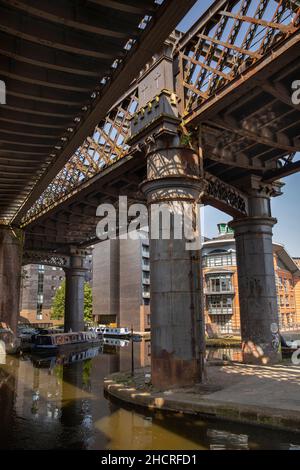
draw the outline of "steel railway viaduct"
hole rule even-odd
[[[182,213],[199,203],[212,205],[231,215],[237,246],[241,324],[245,362],[273,363],[280,360],[277,299],[272,254],[272,228],[276,222],[271,213],[271,198],[282,194],[281,178],[300,170],[296,152],[300,150],[300,111],[298,87],[300,78],[300,13],[298,0],[216,0],[185,35],[173,30],[195,1],[90,0],[39,2],[35,0],[0,0],[0,77],[6,84],[6,104],[0,108],[0,319],[15,329],[17,324],[22,263],[40,263],[64,267],[66,274],[66,328],[79,329],[83,327],[83,285],[86,249],[96,242],[97,208],[102,202],[117,205],[120,194],[132,202],[165,203],[171,213]],[[185,250],[185,240],[176,240],[173,232],[172,240],[151,240],[152,382],[161,387],[189,385],[202,379],[204,346],[200,251]]]

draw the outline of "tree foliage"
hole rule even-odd
[[[53,301],[51,309],[51,319],[56,320],[61,320],[64,318],[65,302],[65,286],[66,284],[65,279],[56,291]]]
[[[65,300],[65,294],[66,286],[65,279],[56,291],[51,310],[51,319],[56,320],[64,320]],[[84,285],[84,318],[85,322],[92,321],[92,289],[89,283],[86,282]]]

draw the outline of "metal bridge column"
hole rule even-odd
[[[178,127],[179,121],[171,111],[176,109],[176,104],[168,92],[162,92],[157,101],[157,109],[148,113],[148,119],[157,118],[152,124],[151,134],[144,138],[147,161],[147,179],[140,187],[146,196],[150,214],[151,321],[151,364],[152,382],[155,387],[162,389],[174,387],[191,386],[202,380],[205,346],[202,298],[200,219],[200,207],[199,202],[204,185],[201,177],[198,153],[182,144]],[[168,110],[168,117],[159,110]],[[144,126],[144,116],[140,124]]]
[[[190,386],[202,381],[205,345],[201,266],[200,231],[197,215],[204,185],[198,153],[189,148],[189,135],[182,136],[181,133],[178,98],[174,92],[174,74],[172,57],[173,41],[167,41],[161,53],[157,55],[154,62],[141,76],[139,84],[139,108],[131,122],[131,136],[129,144],[147,155],[147,179],[140,187],[146,197],[150,214],[150,258],[151,280],[150,288],[151,302],[151,372],[153,385],[161,390],[173,387]],[[180,225],[184,217],[189,233],[188,235]],[[194,238],[194,246],[188,241]]]
[[[84,330],[84,285],[86,278],[87,269],[85,266],[85,253],[78,250],[70,255],[70,267],[65,268],[66,278],[65,307],[65,317],[64,328],[65,332],[69,332],[71,330],[75,332],[82,331]]]
[[[275,363],[281,360],[277,295],[275,279],[272,238],[272,227],[277,223],[276,219],[271,217],[270,198],[272,194],[272,188],[260,185],[259,179],[251,177],[251,188],[249,192],[249,216],[242,219],[232,221],[230,225],[234,229],[236,242],[239,289],[241,331],[243,346],[243,360],[247,363],[258,363],[262,364]]]
[[[18,229],[2,225],[0,227],[0,322],[6,323],[16,334],[19,312],[20,289],[21,283],[21,269],[23,240],[23,233]]]

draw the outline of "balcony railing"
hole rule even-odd
[[[226,289],[218,288],[205,287],[204,289],[204,293],[207,295],[214,295],[229,294],[234,295],[235,293],[235,291],[233,287],[230,287]]]
[[[234,308],[232,307],[208,307],[208,314],[211,315],[233,315],[234,311]]]

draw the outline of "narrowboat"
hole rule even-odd
[[[95,328],[92,329],[100,336],[106,337],[127,338],[131,334],[130,330],[128,328],[124,327],[116,328],[104,326],[99,326]]]
[[[75,332],[52,334],[36,335],[33,350],[36,351],[58,351],[68,349],[78,350],[83,348],[88,347],[99,344],[101,340],[95,332],[87,331],[89,332]]]
[[[25,327],[27,328],[20,328],[18,332],[18,337],[20,341],[20,347],[22,351],[29,351],[32,349],[36,335],[38,334],[38,330],[31,328]]]
[[[117,338],[109,337],[105,337],[103,340],[103,345],[106,346],[114,346],[121,347],[121,348],[126,346],[129,344],[129,340]]]

